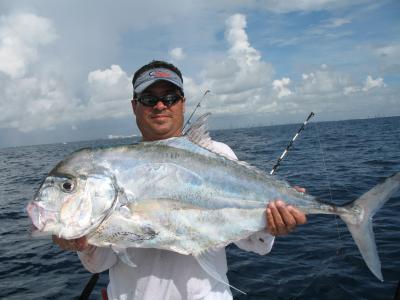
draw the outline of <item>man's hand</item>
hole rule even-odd
[[[307,220],[305,214],[291,205],[287,205],[281,200],[277,199],[276,201],[273,201],[268,204],[267,209],[266,218],[267,216],[267,231],[271,234],[275,236],[279,236],[286,235],[290,232],[294,230],[297,225],[305,224]],[[295,189],[299,192],[305,192],[305,189],[296,186]]]
[[[83,237],[75,239],[68,240],[60,238],[54,235],[52,237],[54,243],[64,250],[75,251],[87,251],[93,248],[94,246],[88,244],[87,239],[86,237]]]

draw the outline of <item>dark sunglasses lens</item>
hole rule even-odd
[[[156,105],[158,101],[162,101],[164,105],[169,106],[170,106],[180,99],[182,97],[176,94],[169,94],[167,95],[162,97],[158,97],[151,95],[145,95],[138,97],[138,101],[144,105],[147,106],[151,106],[151,107]]]
[[[158,98],[151,95],[142,95],[144,96],[140,96],[138,99],[139,102],[146,106],[154,106],[158,102]]]
[[[181,98],[179,95],[175,94],[170,94],[165,96],[164,95],[162,102],[163,100],[163,103],[167,106],[169,106],[173,104]]]

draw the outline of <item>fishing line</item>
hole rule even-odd
[[[318,125],[316,123],[315,125],[316,132],[317,136],[317,139],[319,144],[319,148],[321,153],[324,169],[325,177],[328,187],[330,198],[330,203],[333,203],[333,196],[331,183],[329,178],[327,165],[326,162],[324,149],[321,142]],[[334,216],[336,224],[336,228],[338,236],[338,240],[342,242],[342,238],[339,226],[338,218],[335,214]],[[336,250],[339,256],[340,252],[341,247],[342,249],[343,243],[340,244]]]
[[[323,149],[320,137],[318,126],[316,123],[315,126],[319,147],[321,154],[323,165],[324,169],[325,177],[328,187],[330,198],[331,203],[333,203],[333,197],[331,185],[328,174],[328,171],[326,162],[324,149]]]
[[[308,289],[314,282],[332,263],[332,261],[328,261],[332,259],[332,257],[330,257],[326,259],[320,263],[326,266],[322,268],[313,276],[313,277],[306,286],[301,289],[299,293],[292,298],[292,300],[295,300]],[[332,286],[335,282],[331,282],[333,283],[328,286]],[[333,261],[334,260],[337,258],[335,257],[333,257]],[[318,268],[320,268],[319,265]]]
[[[339,243],[336,250],[336,257],[334,257],[332,261],[328,261],[332,258],[328,258],[323,261],[322,264],[325,265],[323,268],[318,267],[320,270],[316,273],[308,284],[300,290],[300,292],[291,300],[296,300],[301,295],[305,292],[305,290],[309,288],[321,274],[323,274],[326,270],[333,262],[336,259],[340,256],[340,250],[343,246],[343,242],[339,226],[338,219],[336,215],[334,215],[338,237]],[[320,138],[319,129],[318,125],[315,122],[315,129],[318,143],[322,159],[325,177],[328,188],[330,198],[330,202],[333,203],[333,197],[332,186],[328,174],[328,170],[326,160],[326,156],[323,145]]]

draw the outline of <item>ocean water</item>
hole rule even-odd
[[[234,293],[236,299],[393,299],[400,276],[400,194],[398,193],[378,211],[374,219],[374,229],[385,282],[380,282],[368,270],[343,222],[334,216],[310,215],[306,225],[300,226],[290,235],[277,238],[271,253],[263,256],[243,251],[232,245],[227,247],[229,269],[228,276],[231,284],[247,292],[246,296]],[[25,211],[25,206],[51,168],[67,154],[82,147],[132,143],[132,139],[114,139],[0,149],[0,299],[77,299],[91,275],[82,267],[75,253],[62,251],[48,239],[32,239],[29,235],[30,223]],[[316,123],[310,123],[300,136],[277,172],[276,176],[287,179],[290,183],[304,187],[312,194],[337,204],[343,204],[355,199],[383,179],[400,171],[400,117]],[[289,125],[218,131],[210,132],[213,138],[231,145],[239,158],[269,172],[290,139],[300,126],[298,125]],[[100,289],[107,286],[108,274],[103,272],[90,299],[100,299]]]

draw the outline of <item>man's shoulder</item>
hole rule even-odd
[[[238,159],[234,152],[233,151],[227,144],[213,140],[212,140],[210,144],[207,148],[212,151],[216,153],[220,154],[230,159],[236,160]]]

